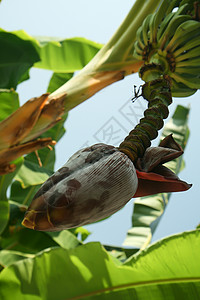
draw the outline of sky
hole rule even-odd
[[[3,0],[0,6],[0,22],[3,29],[10,31],[22,29],[32,36],[50,36],[63,38],[78,37],[84,37],[100,43],[106,43],[121,23],[133,5],[133,1],[109,0],[96,1],[92,0],[56,0]],[[57,157],[55,169],[60,168],[69,158],[73,153],[87,145],[91,145],[100,142],[117,146],[134,126],[142,115],[146,105],[145,100],[139,100],[130,106],[130,98],[132,94],[133,84],[138,86],[142,83],[137,74],[133,74],[101,91],[71,111],[65,125],[66,133],[56,146],[56,153]],[[172,234],[194,229],[200,222],[200,213],[199,163],[198,159],[199,147],[199,118],[198,113],[200,109],[200,93],[198,92],[190,98],[174,98],[174,102],[170,107],[170,117],[178,104],[190,107],[189,126],[191,131],[189,141],[184,156],[186,167],[179,175],[182,179],[194,185],[189,191],[182,193],[174,193],[171,198],[166,210],[153,237],[153,241],[157,240]],[[98,241],[102,243],[120,246],[124,241],[126,233],[131,226],[131,217],[133,209],[133,198],[123,209],[104,221],[86,226],[92,233],[86,241]],[[20,84],[17,90],[19,94],[21,104],[33,97],[38,96],[45,92],[52,73],[46,70],[32,69],[30,73],[30,80]],[[153,141],[153,145],[158,145],[158,139]],[[131,110],[132,117],[126,113]]]

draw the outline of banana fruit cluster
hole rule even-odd
[[[147,16],[142,25],[137,32],[137,40],[134,46],[134,57],[147,63],[155,63],[161,65],[163,69],[163,74],[169,75],[172,80],[172,95],[176,97],[185,97],[194,94],[200,87],[200,24],[199,19],[200,3],[192,1],[182,1],[177,10],[172,6],[171,7],[172,11],[168,13],[169,9],[165,11],[166,7],[161,6],[159,10],[153,14]]]

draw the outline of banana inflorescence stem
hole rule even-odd
[[[152,140],[156,138],[159,130],[163,127],[163,119],[167,118],[169,113],[168,106],[172,103],[171,88],[171,81],[169,76],[163,75],[162,65],[152,64],[145,64],[140,70],[140,77],[146,82],[142,87],[142,97],[148,101],[148,108],[144,112],[144,117],[140,121],[138,125],[134,128],[120,145],[119,150],[124,153],[134,162],[140,157],[142,157],[146,149],[146,148],[150,146]]]

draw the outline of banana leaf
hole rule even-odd
[[[45,300],[78,299],[116,299],[155,300],[168,299],[172,300],[183,299],[191,299],[195,300],[199,299],[200,289],[200,230],[195,230],[168,237],[152,245],[147,249],[132,257],[123,265],[116,264],[115,261],[98,242],[89,243],[70,250],[62,248],[54,248],[48,249],[31,258],[26,258],[12,264],[4,269],[0,274],[0,299],[12,299],[14,294],[16,300],[37,300],[41,299]]]
[[[0,266],[2,266],[4,268],[12,264],[17,261],[21,260],[25,258],[31,257],[35,257],[34,256],[33,254],[26,254],[21,252],[8,250],[1,250],[0,253]]]
[[[25,40],[14,34],[0,29],[0,41],[1,45],[0,52],[0,88],[16,88],[17,84],[23,80],[24,74],[27,74],[27,71],[32,67],[34,63],[40,60],[40,56],[39,56],[38,52],[34,46],[31,41]],[[24,77],[27,78],[27,75]]]
[[[14,90],[4,89],[0,89],[0,122],[6,118],[12,113],[19,107],[19,100],[18,95]]]
[[[58,73],[54,72],[50,80],[48,87],[47,92],[51,93],[53,92],[65,83],[70,79],[72,78],[73,74],[74,73]]]
[[[14,176],[15,176],[21,166],[23,162],[23,158],[21,157],[14,162],[16,166],[16,168],[14,172],[12,173],[0,176],[0,234],[3,232],[9,220],[9,214],[10,216],[9,208],[9,204],[7,196],[7,189],[12,181]]]

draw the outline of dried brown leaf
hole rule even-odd
[[[23,141],[24,138],[28,135],[30,131],[36,123],[43,107],[48,98],[48,94],[43,94],[43,95],[39,97],[33,98],[28,101],[7,118],[0,123],[0,150],[5,149],[18,144]]]
[[[9,163],[10,162],[21,156],[25,154],[27,154],[47,146],[56,144],[57,143],[50,138],[44,138],[42,139],[38,139],[34,141],[29,142],[21,145],[10,147],[12,148],[5,149],[0,151],[0,165],[2,170],[7,170],[6,167],[7,169],[8,167],[8,171],[11,166]]]
[[[66,94],[63,94],[53,98],[45,104],[35,125],[32,129],[31,131],[23,141],[24,142],[26,142],[34,139],[39,136],[50,128],[54,126],[55,124],[61,120],[61,118],[65,111],[65,104]]]

